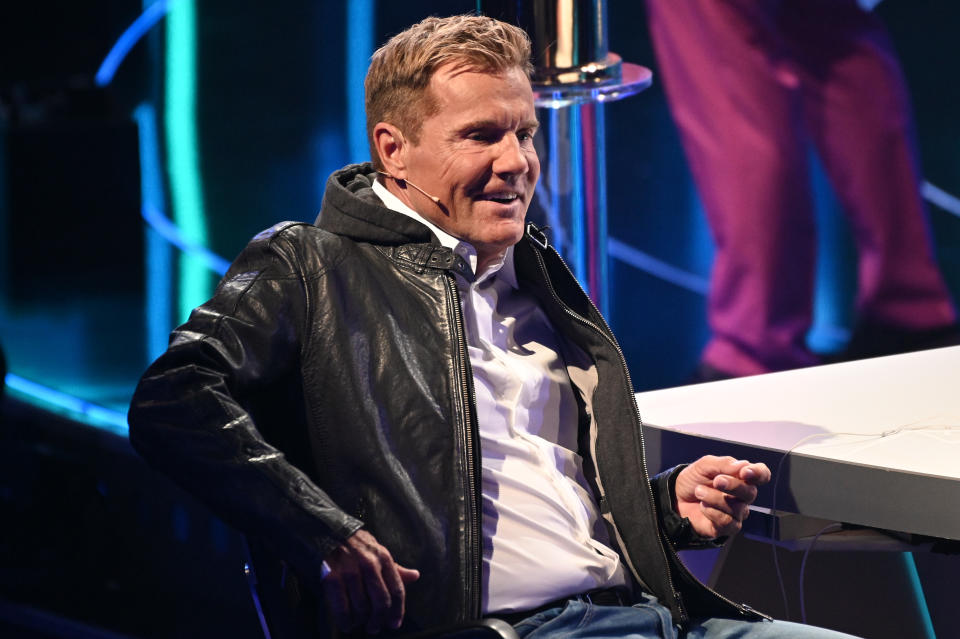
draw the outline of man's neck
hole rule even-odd
[[[387,177],[382,175],[378,175],[375,182],[384,188],[408,208],[412,211],[416,212],[421,217],[426,217],[416,209],[409,195],[409,191],[405,188],[401,188],[397,183],[398,181],[392,177]]]
[[[503,260],[506,250],[490,252],[457,237],[453,235],[414,207],[405,189],[396,186],[395,180],[378,177],[374,183],[374,191],[388,208],[407,215],[423,223],[431,229],[445,247],[453,249],[461,242],[471,247],[476,256],[475,274],[478,278],[490,268]]]
[[[374,191],[384,204],[388,208],[413,218],[426,225],[440,240],[441,244],[453,249],[461,240],[448,232],[441,226],[415,208],[404,190],[396,186],[393,179],[385,179],[378,177],[373,186]]]
[[[494,254],[480,253],[478,248],[477,267],[476,274],[478,277],[485,273],[488,268],[503,261],[506,250],[504,250]]]

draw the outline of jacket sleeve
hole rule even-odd
[[[323,557],[363,525],[343,512],[309,477],[266,440],[245,405],[250,396],[271,392],[271,387],[300,374],[300,355],[307,333],[309,302],[304,286],[305,277],[321,277],[323,272],[305,274],[288,236],[298,229],[278,226],[255,237],[230,268],[211,300],[194,310],[187,322],[172,333],[168,349],[144,374],[134,394],[128,418],[131,444],[154,468],[166,474],[236,528],[263,540],[281,557],[292,563],[303,579],[315,584],[319,580]]]
[[[673,505],[675,501],[675,485],[678,474],[685,468],[687,464],[682,464],[666,470],[651,478],[651,486],[656,504],[660,527],[675,550],[715,548],[722,546],[727,538],[723,537],[712,539],[699,535],[693,528],[688,518],[680,516]]]

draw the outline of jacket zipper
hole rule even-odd
[[[603,323],[603,328],[576,313],[565,304],[558,296],[549,277],[544,260],[538,251],[533,250],[551,295],[565,313],[578,322],[590,328],[602,336],[616,350],[628,387],[628,395],[632,397],[633,393],[632,383],[622,350],[616,342],[610,336],[612,332],[602,315],[589,297],[585,295],[591,307]],[[658,543],[667,571],[667,580],[671,590],[671,594],[680,612],[681,623],[684,624],[689,620],[689,616],[685,609],[682,599],[674,583],[669,569],[670,563],[665,551],[662,540]],[[646,463],[645,444],[643,435],[642,420],[634,400],[632,406],[639,429],[641,452],[641,469],[644,477],[649,478],[649,473]],[[548,250],[552,251],[572,279],[577,280],[569,268],[554,248],[550,246]],[[647,494],[651,512],[656,514],[656,509],[653,499],[652,492],[648,487]],[[618,540],[621,535],[617,533]],[[593,464],[598,464],[596,459]]]
[[[667,547],[676,561],[676,564],[692,579],[698,582],[704,588],[716,597],[739,611],[745,615],[757,615],[769,621],[773,621],[772,617],[761,612],[744,603],[734,602],[695,578],[687,569],[679,557],[676,551],[667,539],[660,544]]]
[[[469,362],[460,298],[453,275],[447,272],[444,275],[456,333],[455,337],[458,351],[461,396],[466,398],[464,405],[464,435],[466,466],[471,488],[466,501],[468,509],[467,518],[469,526],[467,544],[470,549],[471,557],[469,582],[472,586],[465,595],[464,609],[468,612],[468,619],[480,618],[480,577],[482,569],[482,561],[480,535],[481,522],[478,501],[481,489],[481,480],[476,462],[476,441],[478,433],[473,421],[473,408],[476,404],[475,394]]]
[[[633,386],[622,350],[616,342],[608,336],[613,332],[591,299],[586,295],[588,302],[602,322],[606,333],[597,325],[569,309],[556,293],[548,274],[544,260],[537,250],[533,250],[552,296],[559,304],[564,312],[579,322],[591,328],[603,336],[614,348],[618,354],[620,363],[627,382],[629,394],[633,396]],[[661,539],[660,546],[662,555],[668,567],[667,578],[675,601],[681,613],[681,623],[685,624],[689,619],[681,596],[677,590],[669,571],[669,561],[664,548],[665,544],[672,554],[676,564],[692,578],[697,581],[689,572],[668,540],[662,539],[658,529],[658,535]],[[773,619],[747,605],[732,601],[704,584],[700,584],[708,591],[729,605],[745,614],[756,614],[769,620]],[[643,476],[649,478],[649,473],[646,463],[646,457],[642,418],[635,401],[631,402],[637,422],[640,426],[639,432],[642,456],[641,460]],[[549,248],[566,270],[571,278],[576,279],[569,267],[551,245]],[[652,512],[656,513],[652,492],[646,491]]]

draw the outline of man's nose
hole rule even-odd
[[[520,140],[515,135],[506,135],[497,147],[497,154],[492,167],[494,172],[498,174],[523,174],[529,171],[530,165],[530,161],[521,146]]]

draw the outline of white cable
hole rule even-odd
[[[838,523],[831,523],[817,532],[813,539],[805,550],[803,554],[799,576],[799,592],[800,600],[801,622],[807,624],[805,601],[804,579],[806,564],[808,558],[814,546],[822,534],[829,531],[842,529],[842,525]]]
[[[952,425],[937,425],[929,424],[943,416],[937,415],[875,433],[829,432],[813,433],[800,439],[784,452],[777,465],[772,488],[771,511],[770,523],[768,528],[773,556],[773,561],[778,583],[781,593],[785,613],[784,618],[790,620],[789,605],[784,581],[779,563],[776,540],[774,535],[777,522],[776,515],[777,498],[779,481],[783,464],[791,453],[801,445],[814,438],[838,436],[842,435],[869,438],[883,438],[903,432],[916,431],[956,430],[960,427]],[[802,563],[800,577],[801,593],[801,615],[805,624],[805,614],[802,584],[804,567]],[[828,528],[838,524],[831,524],[817,534],[813,542]],[[951,416],[950,417],[960,423],[960,417]],[[805,552],[803,563],[807,560]]]

